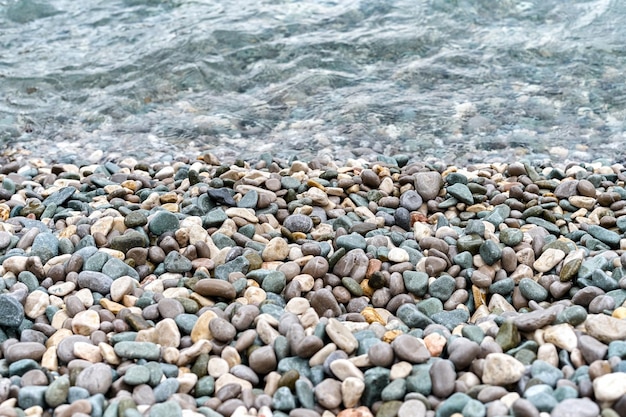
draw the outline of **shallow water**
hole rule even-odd
[[[616,0],[565,1],[559,0],[512,1],[470,0],[344,0],[340,1],[296,0],[150,1],[2,0],[0,10],[0,139],[10,150],[19,149],[54,160],[126,156],[161,159],[197,151],[211,151],[221,157],[252,157],[266,151],[280,157],[326,155],[341,159],[380,153],[391,155],[399,153],[460,163],[522,159],[545,161],[623,161],[626,111],[626,3]]]

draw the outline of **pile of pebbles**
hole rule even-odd
[[[626,416],[626,169],[623,165],[579,164],[558,167],[523,164],[483,164],[465,167],[426,164],[402,155],[370,161],[350,160],[341,166],[325,157],[306,162],[277,160],[266,154],[256,160],[223,164],[210,152],[192,160],[148,164],[129,159],[90,165],[52,164],[33,157],[4,162],[0,167],[0,416],[115,417],[151,416],[268,417],[572,416]]]

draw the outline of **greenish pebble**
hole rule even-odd
[[[149,413],[149,417],[182,417],[182,410],[180,406],[177,402],[171,401],[161,403],[152,405]]]
[[[521,293],[525,298],[529,300],[533,300],[537,302],[541,302],[546,300],[548,296],[548,291],[543,287],[532,279],[528,278],[522,278],[519,283],[519,288]]]
[[[397,309],[396,316],[405,324],[411,328],[418,328],[423,329],[434,322],[430,318],[420,311],[415,304],[403,304]]]
[[[431,317],[434,322],[443,325],[451,331],[460,324],[467,323],[470,317],[469,312],[465,310],[461,309],[454,309],[450,311],[445,310],[435,314]]]
[[[465,417],[485,417],[486,413],[486,406],[479,401],[474,399],[470,399],[465,405],[461,411],[461,415]]]
[[[596,256],[589,259],[584,260],[578,270],[578,278],[590,278],[593,272],[597,270],[603,270],[607,268],[609,263],[608,259],[603,256]]]
[[[448,275],[442,275],[431,283],[428,291],[431,296],[438,298],[444,302],[448,300],[454,291],[456,284],[455,279]]]
[[[124,221],[125,226],[128,228],[142,227],[148,223],[148,219],[145,214],[141,211],[132,211],[125,216]]]
[[[282,292],[286,285],[286,277],[284,273],[280,271],[271,271],[263,280],[261,286],[264,291],[279,294]]]
[[[382,390],[381,397],[382,401],[388,401],[401,400],[404,396],[406,392],[406,381],[404,378],[400,378],[394,380]]]
[[[134,365],[136,366],[129,367],[124,375],[123,379],[126,384],[133,386],[148,383],[150,379],[150,370],[144,366],[138,365]]]
[[[574,259],[564,264],[559,274],[559,278],[561,282],[566,282],[571,280],[577,273],[582,264],[582,259]]]
[[[289,411],[296,407],[295,399],[289,388],[284,386],[277,389],[274,394],[272,398],[272,405],[273,409],[283,411]]]
[[[455,413],[461,413],[464,408],[468,403],[472,399],[467,394],[456,392],[447,399],[437,407],[435,415],[437,417],[449,417]]]
[[[40,369],[39,364],[35,360],[31,359],[20,359],[10,364],[8,370],[10,376],[22,376],[27,372],[34,369]]]
[[[473,264],[473,257],[471,253],[467,251],[463,251],[463,252],[456,254],[453,258],[453,260],[454,264],[458,265],[463,269],[467,269],[472,268]]]
[[[295,383],[295,390],[297,398],[301,406],[308,409],[313,409],[315,406],[315,396],[313,388],[310,382],[302,379],[298,379]]]
[[[489,294],[499,294],[505,296],[510,295],[513,291],[515,286],[515,282],[513,278],[504,278],[504,279],[497,281],[493,283],[489,286]]]
[[[500,204],[493,209],[484,219],[484,220],[489,222],[493,224],[496,228],[508,218],[510,214],[511,210],[509,206],[505,204]],[[519,230],[517,229],[504,229],[507,230]],[[508,246],[514,246],[513,244]]]
[[[341,281],[343,286],[350,292],[352,296],[357,297],[359,297],[363,295],[363,290],[362,288],[353,278],[349,277],[343,277]]]
[[[220,208],[216,208],[210,211],[204,216],[203,221],[203,227],[207,228],[212,227],[218,227],[222,225],[224,221],[225,221],[229,218],[221,207]]]
[[[114,350],[117,355],[123,358],[134,359],[159,360],[160,356],[160,350],[159,345],[151,342],[120,341],[114,345]]]
[[[558,387],[554,390],[553,395],[555,398],[559,403],[565,400],[566,399],[574,398],[578,398],[578,391],[574,388],[570,386],[564,385],[559,387]]]
[[[502,255],[502,250],[497,243],[491,240],[487,240],[479,246],[479,252],[481,257],[488,265],[492,265],[500,259]]]
[[[151,233],[155,235],[159,236],[166,232],[171,231],[176,231],[180,226],[180,222],[178,218],[175,214],[165,210],[157,211],[149,222],[148,227]]]
[[[135,231],[131,231],[122,235],[113,237],[111,241],[110,245],[112,249],[120,251],[126,253],[131,249],[137,247],[146,247],[148,244],[148,242],[143,234]]]
[[[479,344],[484,340],[485,334],[482,328],[476,325],[470,324],[463,327],[461,331],[462,336],[475,342]]]
[[[18,281],[24,284],[28,289],[29,293],[33,292],[39,285],[39,281],[35,275],[32,272],[28,271],[23,271],[19,273],[18,277]]]
[[[429,277],[425,272],[417,271],[413,271],[407,270],[402,273],[404,283],[406,290],[415,295],[421,297],[425,295],[428,289],[428,283]]]
[[[308,359],[301,358],[297,357],[287,357],[282,359],[278,362],[277,369],[279,373],[283,374],[289,371],[297,371],[299,375],[302,375],[303,377],[310,378],[311,374],[311,369],[308,364]]]
[[[547,385],[551,387],[555,387],[558,380],[564,377],[563,371],[556,367],[542,360],[535,360],[531,366],[531,374],[533,378],[537,378]]]
[[[18,406],[24,410],[33,407],[38,406],[46,409],[45,394],[48,387],[46,386],[26,386],[20,388],[17,393],[18,398],[17,399]]]
[[[474,199],[470,190],[467,185],[460,183],[456,183],[447,187],[446,190],[448,193],[459,201],[466,204],[470,205],[474,204]]]
[[[482,237],[477,234],[470,234],[459,237],[457,241],[457,248],[459,253],[467,251],[473,255],[478,254],[480,247],[484,241]]]
[[[547,221],[542,218],[536,217],[529,217],[525,219],[527,223],[530,223],[542,227],[548,231],[548,232],[557,236],[561,235],[559,227],[554,224]]]
[[[430,317],[435,314],[443,311],[443,304],[441,300],[434,297],[432,297],[427,299],[420,301],[416,304],[418,310],[427,316]]]
[[[527,349],[519,349],[513,356],[520,362],[525,365],[531,365],[537,358],[537,357],[536,353],[531,350]]]
[[[591,278],[591,283],[595,286],[605,291],[606,292],[619,289],[619,283],[611,276],[602,270],[597,270],[592,273]]]
[[[198,379],[194,389],[194,393],[196,397],[208,396],[212,396],[214,393],[215,383],[215,379],[211,376],[207,375]]]
[[[429,371],[427,367],[423,367],[413,371],[411,375],[406,378],[406,386],[407,392],[412,393],[418,393],[427,396],[431,394],[432,390],[432,380]]]
[[[248,271],[250,265],[248,259],[243,256],[239,256],[231,261],[230,261],[220,265],[216,266],[214,270],[215,278],[221,279],[227,281],[230,274],[234,272],[240,272],[246,274]]]
[[[505,321],[500,327],[496,336],[495,340],[501,347],[503,351],[507,351],[515,347],[520,343],[521,337],[517,328],[511,321]]]
[[[507,228],[499,232],[499,237],[501,242],[509,247],[513,247],[517,245],[522,241],[523,237],[523,233],[520,229],[514,228]]]
[[[621,236],[614,232],[603,227],[596,225],[590,225],[587,230],[590,235],[613,248],[619,248]]]
[[[343,248],[348,251],[355,249],[359,249],[366,250],[367,246],[366,238],[356,233],[352,233],[350,234],[341,236],[336,239],[336,243],[338,247]]]
[[[556,319],[556,323],[567,323],[575,327],[582,323],[586,320],[587,316],[587,310],[583,307],[579,305],[574,305],[566,308],[558,314]]]
[[[62,375],[51,382],[47,389],[45,393],[45,401],[49,406],[53,408],[65,403],[67,400],[69,392],[70,384],[69,375]]]
[[[180,384],[176,378],[172,377],[169,377],[159,383],[153,390],[154,396],[156,402],[163,402],[170,398],[169,397],[177,392]]]
[[[390,370],[382,367],[373,367],[364,372],[365,389],[360,400],[365,406],[370,407],[376,402],[380,400],[383,389],[389,384]]]

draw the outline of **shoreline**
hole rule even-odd
[[[3,291],[0,295],[0,415],[102,416],[131,415],[343,417],[523,415],[567,416],[575,407],[581,416],[616,416],[626,414],[626,237],[626,166],[598,162],[544,167],[520,163],[484,163],[458,167],[441,162],[425,164],[404,155],[379,156],[377,161],[351,159],[339,164],[327,156],[306,162],[276,160],[267,153],[253,161],[236,160],[224,165],[214,154],[204,153],[193,159],[148,164],[129,158],[98,163],[49,165],[45,160],[21,155],[0,165],[0,259]]]

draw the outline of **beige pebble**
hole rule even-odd
[[[190,335],[192,342],[196,342],[200,340],[211,340],[213,337],[209,329],[209,323],[212,319],[217,317],[217,314],[211,310],[207,310],[202,314],[199,317],[193,327]]]
[[[268,320],[263,318],[257,320],[256,329],[260,339],[267,345],[273,345],[275,340],[280,334],[275,328],[271,326]]]
[[[299,284],[300,288],[303,292],[307,292],[312,290],[314,285],[315,280],[314,280],[313,276],[312,276],[308,274],[298,274],[300,275],[296,275],[293,279],[295,281]]]
[[[103,358],[99,347],[94,345],[90,343],[82,342],[76,342],[73,347],[73,352],[76,357],[86,360],[93,363],[97,363],[102,362]]]
[[[288,301],[285,307],[285,310],[291,313],[298,315],[303,314],[310,307],[310,303],[306,298],[302,297],[295,297]]]
[[[155,327],[157,343],[164,347],[178,347],[180,344],[181,335],[177,325],[174,320],[170,318],[166,318],[157,323]]]
[[[233,383],[241,385],[242,390],[253,389],[252,384],[248,381],[237,377],[229,373],[226,373],[216,379],[215,384],[215,392],[219,392],[220,389],[225,385]]]
[[[45,351],[41,360],[41,367],[49,370],[50,371],[56,371],[58,368],[58,364],[57,349],[56,345],[47,348],[47,350]]]
[[[129,276],[123,276],[114,280],[110,288],[110,295],[112,300],[116,302],[121,301],[124,295],[131,294],[133,290],[137,283],[136,280]]]
[[[138,331],[135,340],[137,342],[147,342],[156,343],[158,338],[158,336],[155,327],[150,327],[152,328],[143,329]]]
[[[486,356],[484,366],[482,378],[484,383],[494,385],[498,385],[502,386],[514,383],[520,380],[524,373],[525,369],[524,365],[512,356],[502,353],[491,353]]]
[[[73,317],[72,322],[72,330],[74,334],[77,334],[87,336],[91,335],[92,332],[99,329],[100,325],[100,317],[96,311],[92,310],[86,310],[78,313]]]
[[[541,360],[550,364],[557,367],[559,363],[558,352],[555,345],[551,343],[546,343],[539,346],[537,354],[537,359]]]
[[[309,307],[300,317],[300,322],[305,329],[310,329],[316,326],[319,322],[319,316],[315,310],[311,307]]]
[[[230,346],[226,346],[222,351],[221,356],[228,364],[230,368],[241,364],[241,357],[238,351],[234,347]]]
[[[610,402],[615,401],[624,395],[626,395],[626,373],[622,372],[615,372],[598,377],[593,380],[593,387],[596,400]]]
[[[2,264],[3,268],[8,272],[11,272],[17,275],[26,269],[27,262],[28,258],[27,256],[12,256],[4,260]]]
[[[76,292],[74,295],[79,298],[85,307],[85,308],[89,308],[90,307],[94,304],[94,300],[92,292],[89,289],[85,288]]]
[[[168,348],[164,348],[162,352],[162,357],[165,362],[171,364],[177,364],[180,358],[180,352],[177,348],[169,347]]]
[[[70,329],[62,328],[60,329],[59,329],[47,339],[46,343],[46,347],[57,346],[61,341],[67,337],[72,335],[72,331]]]
[[[388,258],[390,261],[398,263],[407,262],[410,260],[409,255],[406,250],[405,250],[401,248],[393,248],[389,251],[388,256]]]
[[[264,261],[281,261],[287,258],[289,254],[289,247],[285,239],[281,237],[275,237],[270,240],[264,249],[262,253],[262,257]]]
[[[208,363],[208,371],[209,375],[216,379],[229,372],[230,368],[227,361],[219,357],[211,357]]]
[[[259,221],[255,214],[254,210],[247,208],[231,207],[225,210],[225,214],[229,217],[240,217],[251,223],[258,223]]]
[[[405,361],[401,361],[392,365],[390,372],[390,379],[393,380],[406,378],[412,371],[413,367],[411,363]]]
[[[210,352],[213,346],[211,342],[207,340],[199,340],[189,347],[185,348],[180,351],[179,357],[177,363],[180,366],[185,366],[192,362],[199,356]],[[170,347],[165,349],[175,349]]]
[[[171,288],[165,289],[162,293],[164,298],[187,298],[189,295],[189,290],[185,288],[181,287],[173,287]],[[183,277],[177,274],[176,279],[182,278]],[[165,279],[162,274],[161,279]]]
[[[363,372],[359,369],[351,362],[347,359],[336,359],[330,363],[330,368],[333,373],[338,379],[342,381],[349,377],[354,377],[359,379],[364,380],[364,376]]]
[[[281,376],[278,372],[272,371],[265,378],[265,382],[264,393],[271,396],[275,393],[278,388],[278,384],[281,378]]]
[[[96,233],[100,233],[105,236],[108,235],[112,228],[113,224],[113,217],[107,217],[103,217],[99,219],[93,224],[91,225],[90,232],[93,236]]]
[[[102,342],[97,345],[101,355],[104,361],[112,365],[117,365],[122,362],[116,354],[113,347],[107,343]]]
[[[565,256],[565,252],[559,249],[551,248],[547,248],[541,255],[533,264],[534,269],[540,272],[548,272],[558,264]]]
[[[371,362],[368,353],[360,355],[351,357],[349,359],[356,367],[361,368],[366,368],[371,367],[373,366]]]
[[[76,284],[70,281],[68,282],[60,282],[49,287],[48,289],[48,293],[55,296],[59,297],[63,297],[71,293],[76,288]]]
[[[578,339],[573,329],[570,324],[565,323],[551,326],[544,329],[543,338],[545,342],[554,344],[556,347],[567,350],[568,352],[572,352],[578,345]]]
[[[333,352],[337,350],[337,346],[333,343],[328,343],[321,349],[312,356],[309,360],[309,366],[314,367],[312,366],[322,365],[328,356]]]
[[[352,333],[340,322],[336,319],[330,318],[326,327],[326,331],[330,339],[336,344],[338,348],[344,351],[348,354],[350,354],[356,350],[358,346],[358,342]]]
[[[267,294],[262,288],[252,286],[245,289],[243,297],[246,299],[248,304],[257,305],[257,306],[261,303],[266,300]]]
[[[357,406],[365,389],[365,384],[363,380],[359,378],[353,377],[349,377],[342,381],[341,387],[342,401],[345,407],[350,408]]]
[[[43,291],[35,290],[27,296],[26,300],[24,304],[24,313],[28,318],[34,319],[44,314],[45,310],[49,305],[49,296],[45,293]]]
[[[197,382],[198,378],[196,374],[189,372],[185,373],[180,373],[176,379],[179,383],[178,393],[188,394],[193,389]]]

